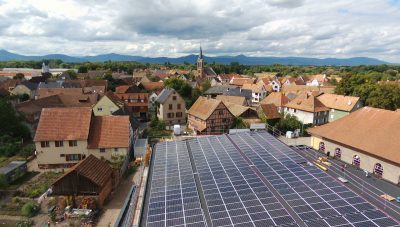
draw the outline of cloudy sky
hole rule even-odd
[[[54,53],[60,53],[78,56],[113,53],[147,56],[164,56],[175,57],[198,52],[200,42],[206,55],[234,55],[243,54],[251,56],[287,56],[326,57],[352,57],[356,56],[373,57],[392,62],[400,62],[400,0],[239,0],[98,0],[0,0],[0,48],[21,54],[38,55]]]

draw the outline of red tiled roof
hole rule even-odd
[[[45,141],[68,140],[85,140],[88,138],[92,111],[91,107],[72,107],[70,108],[46,108],[42,109],[41,115],[38,126],[35,136],[34,141]]]
[[[319,112],[325,111],[329,111],[329,108],[322,104],[315,96],[311,95],[310,96],[306,95],[309,97],[297,97],[285,105],[287,107],[291,108],[305,111],[314,113]]]
[[[272,119],[281,118],[281,116],[277,109],[277,107],[273,104],[260,104],[260,106],[263,112],[267,118],[268,119]]]
[[[364,107],[344,117],[330,123],[324,125],[311,128],[307,130],[311,135],[321,137],[333,141],[361,150],[368,154],[376,156],[400,166],[400,154],[399,150],[400,144],[399,140],[400,136],[400,131],[397,129],[400,124],[400,112],[374,108],[370,107]]]
[[[92,127],[91,125],[90,134],[88,142],[88,148],[92,149],[101,148],[129,148],[130,130],[130,125],[129,116],[97,116],[93,118]]]

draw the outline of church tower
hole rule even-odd
[[[197,76],[201,78],[204,76],[204,61],[202,52],[202,48],[200,45],[200,51],[199,56],[197,60]]]

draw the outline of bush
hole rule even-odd
[[[21,214],[28,217],[32,217],[38,212],[39,208],[34,202],[29,202],[25,204],[24,205],[21,209]]]
[[[7,187],[8,185],[8,183],[6,175],[2,173],[0,173],[0,188]]]
[[[16,223],[15,226],[20,227],[30,227],[34,226],[34,224],[32,220],[28,218],[27,219],[21,220]]]

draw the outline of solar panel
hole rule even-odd
[[[148,209],[145,226],[204,226],[208,224],[212,226],[399,226],[399,224],[355,193],[351,191],[320,169],[314,166],[305,165],[306,159],[267,133],[245,133],[228,135],[200,137],[183,142],[165,142],[157,144],[153,155],[151,177],[148,192]]]
[[[256,167],[260,169],[265,169],[265,165],[270,167],[273,171],[280,179],[275,177],[271,182],[275,188],[287,201],[296,213],[310,226],[330,226],[351,224],[355,226],[373,226],[383,224],[388,224],[396,225],[397,223],[383,214],[376,217],[372,215],[367,216],[363,214],[378,212],[375,207],[353,192],[337,183],[333,183],[334,179],[319,169],[314,166],[310,166],[304,167],[297,164],[299,162],[307,162],[293,151],[267,133],[259,133],[251,135],[246,133],[232,135],[231,137],[242,151],[254,162]],[[296,180],[305,183],[300,186],[293,185],[289,190],[285,185],[289,185]],[[273,174],[269,173],[263,175],[267,178]],[[336,189],[331,190],[332,186]]]
[[[189,156],[185,142],[166,142],[157,144],[153,155],[152,176],[150,184],[148,209],[147,216],[146,225],[150,227],[153,226],[206,226],[204,219],[203,211],[201,208],[200,202]]]

